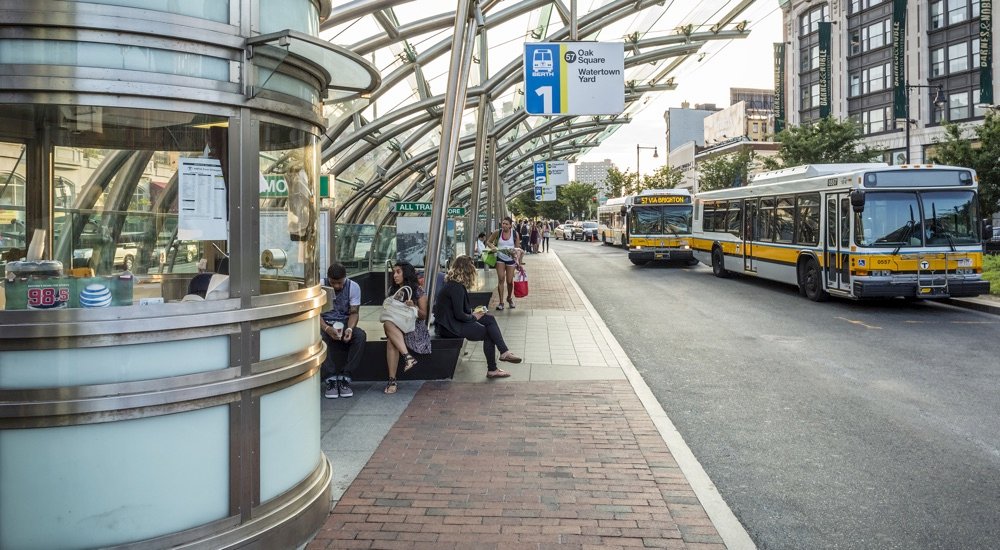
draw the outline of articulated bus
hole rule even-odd
[[[696,263],[690,245],[692,214],[692,196],[687,190],[670,189],[644,190],[640,194],[610,199],[598,209],[599,232],[603,243],[627,246],[629,260],[636,265],[642,265],[654,260],[686,260],[690,263]]]
[[[814,301],[823,301],[831,295],[855,299],[900,297],[915,298],[969,297],[989,293],[989,282],[982,279],[982,224],[977,207],[977,175],[969,168],[927,165],[844,164],[836,165],[808,165],[759,174],[747,186],[700,193],[696,197],[693,246],[696,259],[710,266],[718,278],[733,272],[797,285],[801,294]]]

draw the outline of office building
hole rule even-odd
[[[926,162],[935,140],[944,137],[943,121],[977,123],[986,114],[981,95],[981,60],[985,66],[988,100],[992,95],[990,74],[996,64],[980,56],[981,45],[981,36],[993,41],[989,12],[980,0],[940,0],[908,2],[885,0],[857,0],[823,3],[806,0],[787,0],[782,3],[785,30],[784,55],[776,55],[776,66],[782,60],[785,68],[776,67],[776,75],[783,75],[784,122],[792,126],[830,116],[841,119],[850,117],[859,124],[868,145],[887,150],[885,161],[896,164],[906,162],[908,139],[910,162]]]

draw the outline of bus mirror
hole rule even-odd
[[[993,225],[989,219],[982,219],[982,241],[988,241],[992,239],[993,233]]]
[[[627,213],[627,207],[624,205],[622,205],[620,209],[620,211],[622,215],[626,215]]]
[[[850,196],[850,200],[853,210],[858,213],[863,212],[865,204],[865,196],[864,192],[858,189],[856,189],[851,191]]]

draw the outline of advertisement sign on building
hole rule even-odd
[[[893,11],[891,32],[892,44],[892,81],[894,93],[893,98],[893,119],[904,119],[908,118],[905,66],[905,40],[907,0],[893,0]]]
[[[830,104],[831,98],[831,44],[832,24],[829,22],[820,22],[818,25],[818,39],[819,57],[818,61],[819,77],[819,118],[826,118],[830,116],[831,112]]]
[[[589,115],[620,114],[624,109],[624,43],[575,42],[535,43],[525,44],[524,56],[525,108],[529,115]]]
[[[980,0],[979,49],[980,69],[980,96],[979,103],[988,104],[993,104],[992,61],[992,0]]]
[[[784,101],[785,73],[784,61],[785,55],[785,44],[781,42],[773,44],[774,52],[774,80],[775,84],[774,93],[774,132],[777,133],[783,131],[785,124],[785,99]]]

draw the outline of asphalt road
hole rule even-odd
[[[587,243],[557,241],[552,246],[614,334],[751,537],[761,549],[981,549],[1000,548],[1000,317],[929,302],[884,301],[873,303],[836,300],[817,304],[800,297],[794,287],[746,278],[716,279],[707,266],[632,266],[621,249]]]

